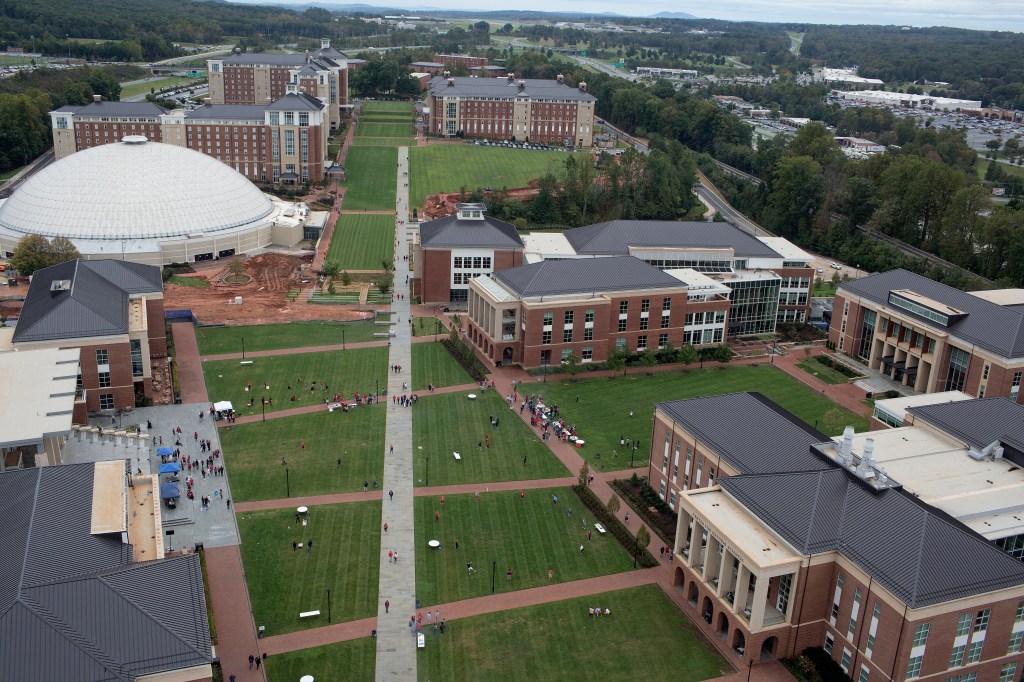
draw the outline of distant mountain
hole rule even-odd
[[[656,14],[650,15],[653,18],[682,19],[695,19],[699,17],[683,12],[673,12],[663,11]]]

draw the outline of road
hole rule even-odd
[[[584,66],[588,67],[611,76],[621,78],[631,82],[637,81],[637,76],[626,71],[591,58],[573,55],[569,57]]]
[[[768,237],[775,236],[756,223],[752,221],[726,201],[711,182],[702,173],[698,172],[699,185],[695,187],[697,195],[703,202],[713,208],[728,222],[746,231],[752,235],[760,237]]]
[[[16,180],[11,180],[6,183],[0,183],[0,187],[4,187],[0,192],[0,199],[4,199],[8,197],[27,180],[40,170],[52,163],[55,159],[53,148],[50,148],[33,162],[31,167],[22,176]]]

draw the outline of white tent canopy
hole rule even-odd
[[[229,411],[233,411],[233,404],[229,401],[222,401],[214,403],[214,410],[222,412]]]

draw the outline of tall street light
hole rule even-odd
[[[495,584],[496,564],[496,560],[492,560],[492,595],[495,591]]]
[[[289,470],[287,465],[285,469],[286,477],[286,497],[290,497],[290,481]]]
[[[345,330],[343,327],[341,331],[342,336],[343,346],[343,350],[347,349],[346,348],[345,335]]]
[[[245,346],[244,337],[241,337],[241,346],[242,358],[244,361],[245,357]]]
[[[265,397],[261,397],[261,403],[262,421],[265,422],[265,409],[266,403],[267,401]]]

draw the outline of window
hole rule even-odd
[[[862,665],[860,671],[859,679],[858,682],[869,682],[869,675],[870,673],[869,669],[866,665]]]
[[[844,581],[844,575],[840,572],[837,577],[832,608],[830,616],[830,624],[835,625],[839,609],[839,605],[842,593],[842,589]]]
[[[547,327],[552,326],[553,322],[553,313],[549,312],[545,312],[543,316],[543,325]]]
[[[295,143],[294,130],[284,130],[284,155],[295,155]]]
[[[923,661],[923,656],[916,656],[909,659],[906,672],[906,679],[919,677]]]
[[[593,355],[593,351],[592,347],[583,347],[581,353],[581,357],[584,362],[592,360]]]
[[[111,379],[109,370],[104,372],[99,372],[98,377],[98,386],[102,388],[109,387],[111,386]]]
[[[279,112],[269,112],[269,124],[272,126],[278,126],[280,123],[280,116]]]
[[[785,614],[787,610],[792,586],[792,574],[786,574],[779,577],[778,592],[776,602],[776,607],[781,613]]]
[[[620,301],[619,308],[619,314],[624,315],[628,314],[628,301]]]
[[[1002,666],[999,678],[999,682],[1014,682],[1015,678],[1015,674],[1017,666],[1017,662],[1008,662]]]
[[[912,647],[924,646],[926,645],[930,629],[930,623],[922,623],[917,625],[916,626],[912,643]]]
[[[144,371],[141,346],[141,340],[131,340],[130,343],[132,369],[133,377],[139,377],[143,376]]]
[[[285,125],[294,125],[294,112],[284,112],[283,120]]]
[[[967,652],[967,664],[971,664],[980,661],[984,642],[984,638],[976,641],[972,641]]]
[[[968,634],[971,626],[973,614],[971,613],[965,613],[960,616],[955,634],[956,637],[964,636]]]
[[[950,358],[947,377],[947,390],[963,390],[966,379],[970,357],[967,352],[953,346]]]
[[[96,362],[97,366],[109,365],[108,353],[107,349],[97,349],[95,353],[96,355]]]
[[[461,268],[463,267],[462,262],[462,257],[456,256],[454,257],[453,258],[453,267],[456,268]]]
[[[563,329],[563,343],[572,343],[573,330],[571,329]]]
[[[615,344],[616,349],[621,350],[626,349],[626,338],[617,338]]]
[[[552,338],[552,331],[542,331],[542,337],[541,344],[551,344]]]
[[[989,623],[990,615],[990,609],[983,609],[985,610],[978,611],[975,617],[973,629],[974,633],[986,631]]]
[[[662,328],[668,328],[670,325],[670,313],[666,311],[662,314],[660,326]]]
[[[644,330],[648,329],[649,318],[647,317],[641,317],[640,322],[640,330]]]
[[[572,348],[563,348],[561,351],[561,362],[567,362],[572,353]]]
[[[833,650],[834,644],[834,638],[832,634],[826,632],[824,647],[825,651],[831,654]]]
[[[670,297],[664,297],[662,305],[662,314],[664,315],[671,310],[671,305],[672,301]]]
[[[627,319],[623,318],[618,320],[618,326],[617,328],[619,332],[625,332],[627,329]]]
[[[983,367],[983,373],[982,378],[983,380],[987,380],[989,376],[990,369],[990,365],[986,362]]]
[[[850,667],[852,652],[848,649],[844,648],[840,663],[840,665],[843,671],[848,674]]]
[[[304,127],[309,126],[309,114],[305,112],[300,112],[298,115],[298,125]]]
[[[1007,652],[1007,655],[1019,653],[1021,650],[1022,643],[1024,643],[1024,630],[1022,630],[1011,634],[1011,635]]]
[[[646,350],[647,346],[647,342],[648,338],[647,335],[639,335],[637,341],[637,351],[640,352]]]
[[[585,323],[594,323],[595,312],[593,309],[587,309],[585,313]]]
[[[659,334],[658,343],[658,349],[664,349],[668,343],[669,334],[665,333],[661,333],[663,334]]]
[[[105,410],[110,410],[114,409],[114,398],[112,393],[105,393],[99,395],[100,409]]]
[[[858,613],[862,597],[862,590],[858,586],[855,590],[854,602],[852,606],[847,638],[852,640],[856,629]]]
[[[962,666],[964,662],[966,651],[966,644],[958,645],[953,646],[951,653],[949,664],[950,669]]]
[[[642,299],[641,304],[641,312],[650,312],[650,299]]]
[[[574,310],[567,310],[564,314],[564,324],[569,325],[573,324],[574,318]]]
[[[1016,371],[1013,376],[1010,392],[1010,398],[1015,401],[1019,394],[1023,375],[1024,377],[1024,372],[1020,371]]]
[[[865,655],[870,659],[876,639],[876,634],[881,612],[881,607],[880,603],[876,601],[874,605],[865,649]]]

